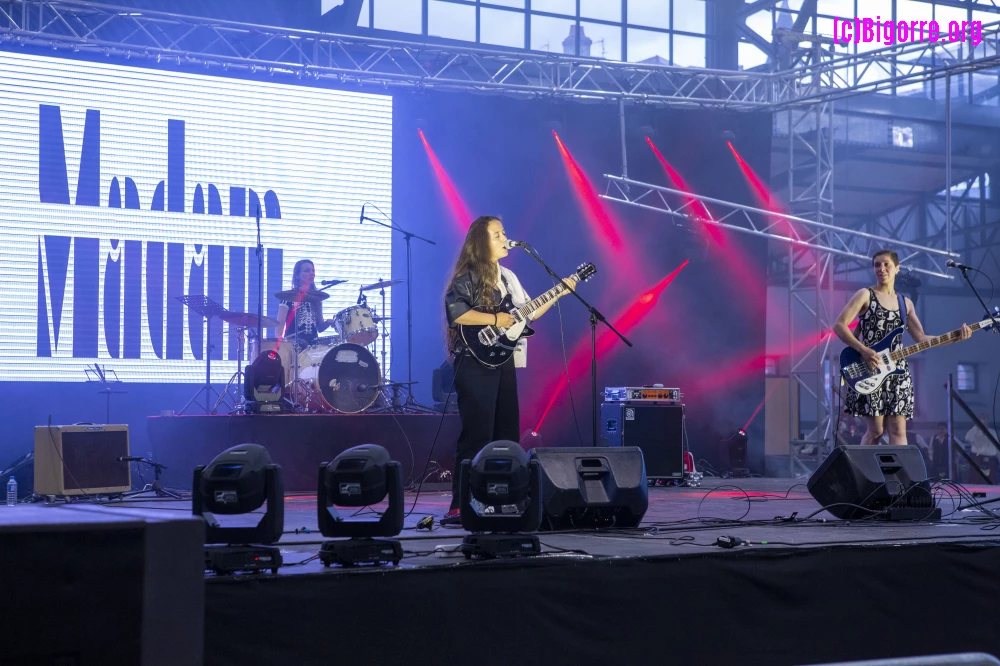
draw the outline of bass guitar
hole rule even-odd
[[[904,328],[899,326],[872,347],[878,353],[878,368],[873,368],[866,364],[860,353],[849,346],[843,350],[840,357],[841,373],[845,382],[860,395],[867,395],[876,391],[890,375],[901,374],[906,371],[899,367],[900,361],[906,357],[924,350],[960,341],[961,330],[956,330],[895,351],[891,351],[892,343],[903,334]],[[969,326],[973,332],[990,328],[994,324],[990,318]]]
[[[509,293],[503,299],[497,311],[508,313],[514,317],[516,323],[507,329],[496,325],[458,325],[458,332],[466,346],[475,358],[484,365],[490,367],[499,367],[511,359],[520,339],[533,335],[534,331],[527,325],[532,313],[564,292],[569,288],[562,282],[519,308],[515,306]],[[593,263],[586,263],[579,266],[570,279],[575,278],[580,283],[588,281],[597,271]]]

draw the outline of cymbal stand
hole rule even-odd
[[[387,384],[389,373],[386,363],[386,345],[388,334],[386,330],[386,317],[384,316],[386,312],[385,287],[383,286],[379,292],[381,299],[381,311],[383,315],[381,318],[382,332],[382,348],[381,352],[382,370],[382,380],[383,384]],[[383,281],[380,276],[379,282]]]
[[[244,345],[245,335],[251,342],[250,347],[253,348],[252,341],[256,334],[253,328],[247,327],[232,327],[231,334],[237,335],[238,345],[237,359],[238,363],[237,372],[230,378],[214,406],[211,413],[216,415],[224,399],[229,396],[234,383],[236,384],[236,396],[234,400],[234,407],[230,414],[246,414],[246,401],[244,395],[243,385],[245,380],[245,374],[241,367],[244,355]]]
[[[193,311],[205,318],[207,323],[205,346],[206,372],[205,383],[177,413],[179,415],[184,413],[204,392],[205,396],[204,413],[207,414],[211,413],[211,395],[214,391],[221,399],[222,395],[211,383],[211,358],[213,347],[211,338],[212,318],[229,312],[222,305],[203,295],[193,294],[175,297]]]

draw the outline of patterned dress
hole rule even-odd
[[[912,419],[914,410],[913,384],[906,360],[902,359],[898,365],[906,371],[902,374],[889,376],[878,390],[868,395],[861,395],[849,387],[845,404],[845,413],[857,416],[874,416],[903,415],[907,420]],[[856,335],[863,344],[870,347],[883,339],[888,332],[903,325],[899,310],[888,310],[882,306],[873,290],[869,288],[870,303],[867,310],[861,315]],[[892,344],[892,352],[903,347],[902,335]]]

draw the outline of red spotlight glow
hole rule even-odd
[[[666,159],[648,135],[645,139],[652,150],[669,178],[676,188],[688,194],[693,193],[681,175]],[[703,202],[692,197],[687,197],[685,201],[689,205],[689,209],[695,214],[710,220],[711,216]],[[702,224],[702,228],[720,245],[725,245],[725,238],[722,234],[722,230],[709,224]]]
[[[763,269],[752,266],[738,248],[729,245],[728,238],[723,229],[710,222],[701,223],[695,222],[696,230],[710,238],[721,256],[725,269],[733,275],[737,284],[742,285],[746,290],[755,294],[758,305],[763,306],[766,295],[766,286],[763,276]],[[666,159],[650,138],[646,136],[646,141],[661,164],[675,188],[689,195],[694,193],[680,174]],[[685,199],[692,213],[707,219],[712,218],[704,202],[690,196]]]
[[[760,207],[776,212],[787,212],[781,204],[768,185],[743,158],[736,149],[732,143],[727,141],[727,145],[731,151],[759,203]]]
[[[422,142],[433,170],[442,194],[446,202],[453,221],[458,229],[464,233],[473,220],[470,210],[457,190],[453,182],[430,145],[422,130],[418,128],[418,133]]]
[[[661,294],[687,264],[686,260],[673,271],[654,286],[638,296],[627,308],[612,319],[613,326],[626,335],[646,318],[653,310]],[[591,358],[589,339],[585,339],[578,344],[570,359],[568,372],[570,381],[575,381],[589,373]],[[555,404],[567,387],[567,377],[564,373],[548,392],[551,397],[533,431],[539,432],[542,425]],[[623,345],[611,330],[605,330],[596,337],[596,354],[599,359]]]
[[[552,134],[555,139],[568,174],[575,194],[583,209],[586,217],[599,239],[607,242],[616,253],[623,251],[623,240],[617,229],[615,224],[584,172],[565,146],[557,133],[553,130]]]

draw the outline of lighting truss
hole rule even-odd
[[[771,107],[776,109],[789,106],[820,103],[866,93],[891,92],[901,87],[909,87],[952,76],[1000,66],[1000,21],[982,26],[982,43],[973,48],[966,42],[936,41],[920,41],[838,56],[830,50],[822,60],[813,59],[793,69],[777,74]]]
[[[604,174],[608,186],[601,198],[644,209],[658,212],[696,224],[716,225],[729,230],[773,240],[800,249],[811,250],[848,260],[870,264],[872,253],[879,249],[896,250],[901,260],[912,272],[954,280],[954,275],[945,270],[948,259],[959,257],[957,253],[836,226],[784,213],[775,212],[609,174]]]
[[[614,62],[546,53],[416,43],[263,26],[71,0],[0,0],[0,40],[22,45],[158,61],[165,59],[178,65],[199,66],[324,81],[498,93],[559,98],[622,100],[664,104],[690,104],[748,109],[768,106],[772,76],[764,74]]]
[[[743,72],[616,62],[557,54],[385,40],[356,35],[340,35],[203,18],[75,0],[0,0],[0,43],[156,61],[167,60],[177,65],[229,69],[319,81],[503,93],[524,96],[621,101],[660,105],[695,105],[743,110],[772,109],[813,104],[861,93],[882,91],[1000,65],[1000,22],[984,28],[982,43],[970,55],[965,45],[946,42],[908,44],[837,57],[834,49],[824,48],[824,56],[779,73]]]

